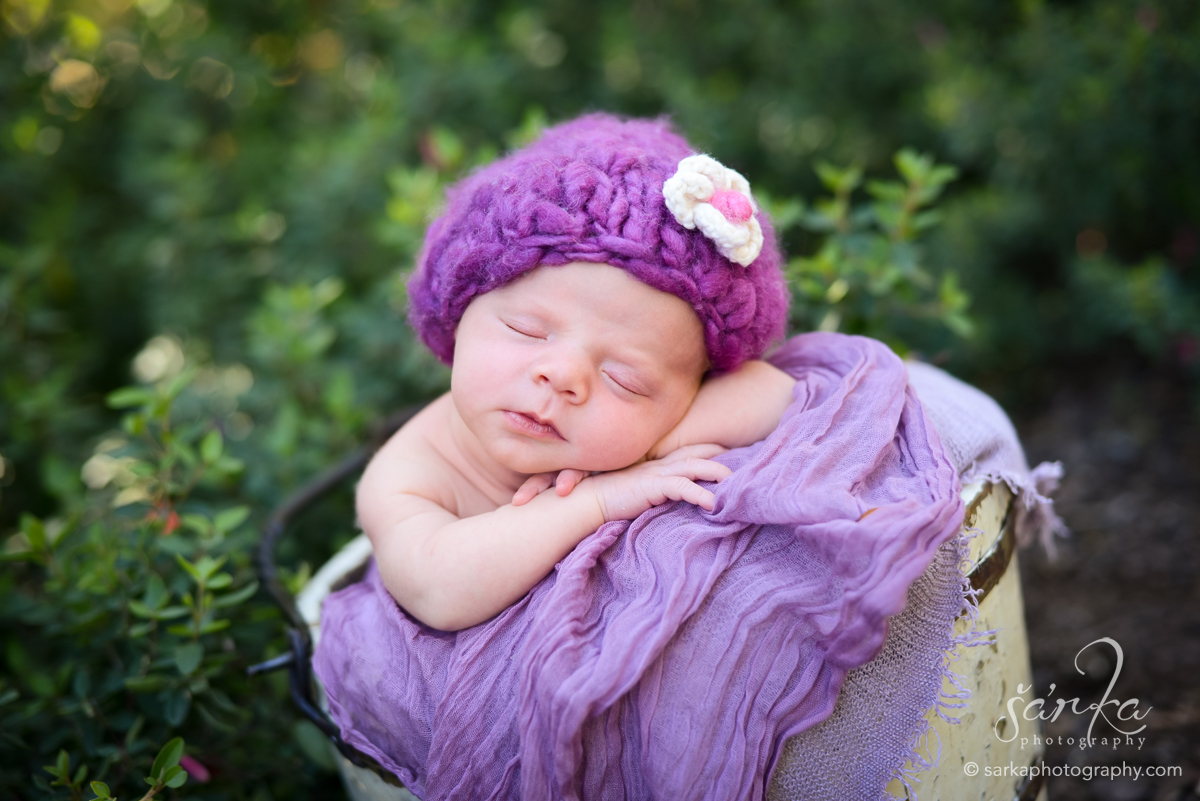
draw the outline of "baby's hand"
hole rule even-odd
[[[658,460],[639,463],[619,471],[595,474],[587,480],[595,493],[606,522],[633,519],[654,506],[673,500],[682,500],[710,511],[715,507],[715,497],[712,492],[697,485],[695,481],[719,482],[731,473],[730,468],[710,459],[728,449],[715,444],[700,444],[681,448]]]
[[[513,496],[512,506],[521,506],[530,501],[539,494],[553,485],[558,495],[564,497],[570,493],[574,487],[592,473],[574,469],[567,469],[554,473],[549,472],[532,475],[526,480]]]

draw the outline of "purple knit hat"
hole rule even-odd
[[[732,370],[746,360],[757,358],[784,333],[789,296],[781,270],[782,258],[767,214],[756,213],[765,240],[759,256],[746,267],[728,260],[701,231],[685,229],[665,206],[663,184],[674,175],[680,161],[695,152],[665,121],[623,120],[604,114],[591,114],[546,130],[538,140],[473,174],[449,190],[447,210],[429,226],[416,271],[408,283],[410,324],[441,361],[451,364],[457,325],[468,305],[477,296],[501,287],[539,266],[599,261],[621,268],[652,287],[681,297],[693,307],[702,323],[710,362],[716,371]]]

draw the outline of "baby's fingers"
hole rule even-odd
[[[732,470],[726,465],[705,458],[693,457],[663,464],[660,468],[665,475],[675,475],[695,481],[708,481],[719,482],[731,474]]]
[[[560,471],[555,482],[555,489],[557,494],[564,497],[568,495],[582,480],[591,473],[575,469],[565,469]]]
[[[662,489],[668,499],[687,502],[711,512],[715,506],[715,495],[710,491],[681,476],[675,476],[664,481]]]
[[[520,506],[527,503],[554,483],[554,473],[541,473],[530,476],[518,489],[514,495],[512,501],[512,506]]]

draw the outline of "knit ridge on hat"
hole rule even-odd
[[[538,140],[469,176],[447,191],[447,210],[431,224],[409,286],[409,322],[436,356],[448,365],[452,361],[456,328],[469,303],[477,296],[507,284],[540,266],[558,266],[573,262],[603,262],[622,269],[654,288],[676,295],[692,305],[702,323],[710,362],[715,370],[726,371],[760,355],[785,332],[788,295],[781,269],[782,258],[767,214],[756,212],[765,239],[761,254],[746,267],[730,261],[700,231],[684,229],[666,207],[662,186],[675,172],[680,161],[695,152],[664,120],[625,120],[606,114],[591,114],[546,130]]]

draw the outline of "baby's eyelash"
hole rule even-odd
[[[516,327],[511,324],[506,322],[505,325],[510,330],[523,336],[535,339],[540,339],[544,337]]]
[[[610,373],[605,372],[605,375],[617,386],[624,391],[632,395],[640,396],[644,397],[644,393],[639,392],[627,386],[616,378]]]

